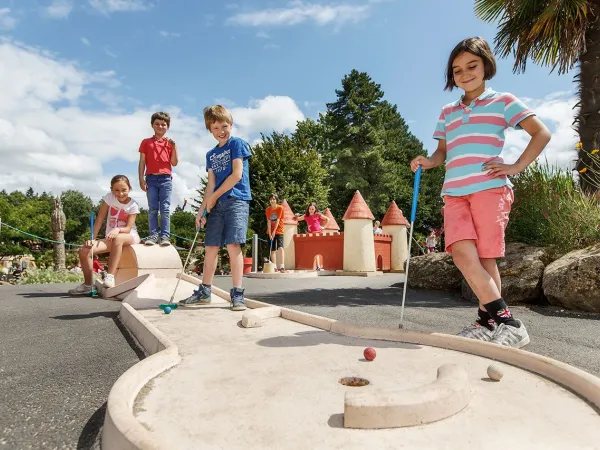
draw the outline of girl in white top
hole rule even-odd
[[[140,243],[140,239],[135,224],[136,218],[140,211],[138,203],[129,197],[131,186],[127,177],[123,175],[115,175],[111,181],[111,192],[107,193],[103,198],[94,227],[92,236],[96,236],[102,227],[102,223],[106,216],[106,228],[105,239],[97,240],[89,240],[79,249],[79,258],[84,275],[84,283],[76,288],[69,291],[70,295],[78,295],[87,294],[91,291],[93,282],[93,262],[91,258],[92,246],[94,254],[110,253],[108,264],[108,273],[103,283],[106,288],[114,287],[115,283],[114,278],[122,252],[124,246]]]

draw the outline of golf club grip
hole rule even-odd
[[[206,209],[204,209],[201,219],[206,217],[207,216],[207,212]],[[201,231],[199,230],[203,229],[203,227],[201,223],[200,225],[196,231]]]
[[[414,185],[413,188],[413,193],[412,206],[410,220],[411,224],[415,222],[417,207],[419,191],[420,182],[422,170],[422,168],[420,165],[415,173]]]
[[[90,215],[90,224],[91,240],[95,239],[94,238],[94,212],[91,212]]]

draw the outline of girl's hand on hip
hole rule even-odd
[[[522,168],[514,164],[506,164],[498,162],[488,162],[483,165],[483,171],[489,170],[488,171],[487,175],[493,178],[496,178],[506,176],[516,175],[522,171]]]

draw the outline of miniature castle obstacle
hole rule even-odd
[[[297,234],[298,223],[289,206],[284,199],[284,207],[288,212],[283,216],[287,234],[284,239],[285,265],[286,269],[305,270],[314,270],[318,260],[325,270],[338,271],[349,274],[366,274],[384,271],[403,272],[404,264],[407,254],[407,237],[406,228],[408,224],[395,202],[391,202],[383,221],[384,225],[384,234],[373,234],[373,223],[374,217],[359,191],[356,192],[344,216],[344,232],[340,234],[339,227],[328,207],[324,214],[331,219],[322,233]]]

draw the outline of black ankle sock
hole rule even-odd
[[[519,328],[520,324],[513,318],[511,313],[503,298],[500,298],[485,305],[484,305],[487,311],[494,321],[498,324],[502,323]]]
[[[211,285],[209,284],[202,283],[203,286],[209,289],[211,289]]]
[[[493,329],[495,322],[493,318],[491,316],[487,311],[484,311],[480,308],[479,307],[476,323],[487,328],[491,331],[493,331]]]

